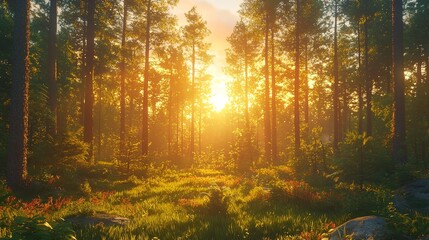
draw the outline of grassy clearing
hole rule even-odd
[[[391,192],[372,187],[361,190],[352,185],[336,184],[315,187],[307,182],[293,179],[287,167],[266,168],[257,170],[247,176],[233,175],[221,171],[209,169],[195,169],[179,171],[154,169],[141,171],[139,175],[121,173],[115,166],[105,163],[94,166],[79,165],[72,174],[67,177],[50,176],[43,182],[45,186],[35,195],[24,194],[18,197],[13,196],[3,187],[0,197],[0,237],[8,239],[14,231],[24,225],[15,222],[18,216],[29,218],[41,216],[45,217],[36,224],[55,223],[66,217],[81,215],[93,215],[97,213],[107,213],[129,218],[130,222],[125,226],[105,226],[101,224],[94,226],[73,226],[62,221],[60,226],[74,230],[77,239],[268,239],[318,239],[331,228],[351,218],[368,214],[383,214],[390,200]]]

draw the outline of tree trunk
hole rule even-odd
[[[48,53],[47,60],[48,64],[47,68],[48,96],[48,105],[50,112],[47,122],[47,132],[51,137],[55,137],[57,133],[57,120],[58,116],[57,109],[57,35],[57,0],[50,0],[49,28],[48,49]]]
[[[392,28],[393,30],[392,39],[393,77],[393,153],[393,160],[396,165],[403,165],[407,160],[407,156],[405,138],[406,140],[405,117],[405,96],[404,91],[405,87],[404,80],[403,49],[403,31],[402,8],[402,0],[392,0]]]
[[[89,0],[88,2],[87,23],[88,21],[87,36],[87,45],[86,62],[85,71],[86,75],[85,84],[85,93],[84,126],[84,141],[88,144],[89,148],[87,157],[86,161],[93,161],[93,113],[94,95],[93,90],[94,66],[94,46],[95,28],[94,24],[95,4],[95,0]]]
[[[305,43],[305,57],[304,84],[304,121],[306,125],[306,135],[305,137],[308,141],[310,129],[309,120],[309,92],[308,73],[308,38],[306,38]]]
[[[361,134],[363,133],[363,99],[362,80],[362,76],[361,57],[361,42],[360,37],[361,39],[360,24],[358,19],[357,33],[358,53],[358,133]]]
[[[245,36],[244,43],[244,61],[245,67],[244,65],[245,75],[245,113],[246,141],[247,142],[246,151],[249,153],[251,145],[250,125],[249,106],[249,86],[248,71],[249,66],[248,53],[248,45],[247,32],[245,27],[245,31],[244,36]]]
[[[194,153],[195,135],[194,137],[195,129],[195,57],[195,42],[193,42],[192,47],[192,74],[191,99],[192,103],[191,112],[191,129],[190,144],[190,158],[192,162],[194,158]]]
[[[265,19],[265,37],[264,41],[265,41],[264,55],[265,63],[264,70],[265,76],[264,99],[264,127],[265,159],[269,163],[271,160],[271,131],[270,108],[270,103],[269,68],[269,43],[268,45],[269,39],[269,28],[268,13],[264,13],[266,14]]]
[[[272,26],[271,33],[271,67],[272,89],[272,121],[272,155],[273,163],[276,164],[278,159],[277,158],[278,153],[277,144],[277,103],[276,96],[277,92],[276,85],[276,81],[275,60],[275,46],[274,31]]]
[[[339,90],[338,67],[338,52],[337,27],[338,15],[337,10],[338,0],[335,0],[335,10],[334,15],[335,13],[334,20],[335,18],[334,25],[334,74],[333,97],[333,122],[334,134],[333,145],[334,153],[337,154],[338,152],[338,145],[340,137],[340,121],[339,114],[340,116],[339,97]]]
[[[170,53],[171,55],[170,60],[169,79],[169,83],[168,102],[168,106],[167,104],[168,110],[167,109],[168,113],[168,141],[167,145],[168,149],[168,156],[171,156],[172,135],[172,120],[173,112],[172,114],[173,89],[173,63],[172,50]]]
[[[125,142],[126,124],[126,120],[125,91],[125,83],[126,79],[125,72],[125,52],[126,38],[127,16],[127,0],[122,1],[124,5],[123,14],[123,24],[121,40],[121,63],[120,68],[121,66],[120,99],[120,137],[119,156],[119,160],[124,163],[125,157]]]
[[[366,128],[366,132],[368,136],[372,136],[372,86],[372,82],[369,75],[369,52],[368,54],[369,49],[368,42],[369,42],[368,33],[368,16],[365,16],[364,29],[364,35],[365,41],[364,39],[365,57],[365,69],[366,101],[366,121],[367,123]],[[367,9],[367,3],[366,1],[365,9]]]
[[[299,97],[300,78],[299,80],[300,68],[299,70],[300,64],[299,60],[300,56],[300,42],[299,35],[300,35],[299,31],[300,31],[299,27],[300,21],[299,22],[300,10],[300,0],[296,0],[296,17],[295,40],[295,70],[294,93],[294,122],[295,144],[295,156],[297,157],[299,156],[300,148],[300,116],[299,101],[300,95]]]
[[[149,61],[150,39],[151,16],[151,0],[148,0],[147,5],[145,37],[145,57],[144,76],[143,103],[142,126],[142,155],[143,157],[147,156],[148,152],[149,144],[149,126],[148,97],[149,91],[148,93],[149,69],[150,66]]]
[[[16,0],[14,3],[14,18],[13,41],[12,83],[11,90],[10,121],[8,145],[7,176],[7,185],[13,189],[23,186],[27,178],[27,153],[28,131],[28,108],[29,74],[29,55],[30,19],[29,15],[30,11],[30,0]]]
[[[101,154],[102,136],[102,116],[103,118],[102,111],[102,96],[103,98],[102,91],[103,91],[102,87],[103,79],[103,75],[101,75],[99,76],[98,91],[99,89],[98,96],[98,132],[97,151],[97,158],[95,158],[96,162],[97,160],[100,161],[101,159]]]

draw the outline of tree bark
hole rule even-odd
[[[151,0],[148,0],[147,7],[146,11],[147,11],[146,19],[145,42],[145,59],[144,76],[143,103],[142,126],[142,155],[143,157],[147,156],[149,147],[149,127],[148,96],[149,67],[150,67],[149,61],[150,39],[151,16]]]
[[[93,112],[94,96],[93,89],[94,67],[94,49],[95,27],[94,23],[95,5],[95,0],[89,0],[88,2],[87,23],[88,21],[87,34],[87,45],[86,62],[85,71],[86,75],[85,84],[85,94],[84,117],[84,141],[88,144],[89,148],[87,157],[87,161],[93,161],[93,144],[94,140],[93,135]]]
[[[28,111],[29,77],[29,55],[30,19],[29,15],[30,11],[30,0],[16,0],[14,3],[14,17],[13,40],[13,51],[12,74],[10,121],[8,145],[7,176],[7,183],[10,188],[15,189],[23,186],[27,178],[27,153],[28,131]]]
[[[269,27],[268,14],[266,11],[265,16],[265,36],[264,43],[265,41],[264,54],[264,59],[265,63],[264,70],[265,76],[264,99],[264,127],[265,159],[269,163],[271,160],[271,131],[270,108],[270,94],[269,71],[269,43],[268,45],[269,39]]]
[[[127,0],[122,1],[124,5],[123,14],[123,23],[121,41],[121,71],[120,94],[120,135],[119,158],[120,162],[124,162],[125,158],[125,142],[126,122],[125,89],[125,83],[126,79],[125,72],[125,52],[126,38],[127,16]]]
[[[57,0],[50,0],[49,28],[48,49],[48,53],[47,60],[48,64],[47,68],[48,96],[48,107],[50,111],[49,117],[47,121],[47,133],[52,137],[56,137],[58,128],[57,125],[58,112],[57,114],[57,35]]]
[[[272,27],[271,30],[271,64],[272,92],[272,105],[271,109],[272,113],[272,159],[274,164],[276,164],[278,160],[277,158],[278,154],[277,137],[277,99],[276,94],[277,96],[276,81],[275,60],[275,50],[274,27]],[[274,24],[274,20],[273,20],[273,26]]]
[[[304,78],[304,121],[306,125],[306,135],[305,137],[308,141],[310,129],[309,120],[309,92],[308,73],[308,37],[306,37],[305,44],[305,53]]]
[[[368,17],[366,14],[365,18],[364,27],[364,35],[365,41],[364,39],[365,63],[365,72],[366,104],[366,132],[368,136],[372,136],[372,82],[369,73],[369,49],[368,28]],[[367,7],[368,1],[365,1],[365,11],[367,15]]]
[[[358,53],[358,133],[361,134],[363,133],[363,99],[362,80],[362,75],[361,56],[361,42],[360,37],[361,39],[360,23],[358,19],[357,33]]]
[[[392,29],[393,31],[392,38],[393,78],[393,150],[393,160],[396,165],[403,165],[407,160],[406,144],[405,140],[406,138],[405,119],[405,93],[403,54],[403,31],[402,8],[402,0],[392,0]]]
[[[299,50],[300,45],[299,32],[300,31],[299,27],[300,21],[299,22],[300,10],[300,0],[296,0],[296,17],[295,40],[295,70],[294,93],[294,124],[295,146],[295,156],[297,157],[299,156],[300,148],[300,112],[299,105],[300,93],[299,89],[300,85],[300,80],[299,76],[300,72],[299,66],[300,68],[300,48]]]
[[[340,113],[339,104],[339,93],[338,66],[338,54],[337,25],[338,17],[337,8],[338,2],[339,1],[335,0],[335,10],[334,15],[335,13],[334,20],[335,18],[334,25],[334,73],[333,96],[333,122],[334,134],[333,145],[334,153],[337,154],[338,152],[338,145],[340,137],[340,121],[339,117]]]
[[[190,158],[192,162],[194,158],[195,137],[194,135],[195,133],[195,57],[195,42],[193,42],[192,47],[192,74],[191,99],[192,103],[191,110],[191,124],[190,149]]]

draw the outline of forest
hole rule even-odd
[[[239,0],[238,18],[225,41],[229,44],[222,55],[214,51],[210,36],[215,29],[209,27],[206,17],[209,13],[194,5],[179,17],[174,10],[182,0],[0,0],[0,239],[301,239],[305,240],[340,239],[429,239],[429,0]],[[224,66],[219,66],[218,56],[225,56]],[[217,25],[226,17],[219,15]],[[212,3],[208,0],[186,1]]]

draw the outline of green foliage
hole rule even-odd
[[[77,132],[68,132],[51,141],[49,140],[45,140],[33,147],[33,152],[31,156],[31,163],[36,165],[45,167],[49,166],[58,167],[64,167],[64,165],[76,164],[76,162],[85,160],[85,157],[88,151],[88,147],[80,138],[81,135]]]
[[[416,239],[420,237],[427,236],[429,233],[429,217],[416,213],[411,214],[401,213],[397,211],[392,202],[390,202],[387,207],[386,213],[389,223],[394,230],[397,235],[403,235],[411,237]]]
[[[210,189],[209,193],[205,193],[205,195],[209,198],[209,202],[207,204],[207,209],[209,214],[218,214],[223,215],[227,214],[228,206],[228,198],[220,187],[216,186],[215,186]]]
[[[85,180],[84,183],[81,184],[80,187],[81,192],[85,195],[89,196],[91,194],[92,190],[91,186],[88,180]]]
[[[53,223],[52,225],[46,221],[46,218],[41,216],[35,216],[30,218],[19,216],[14,219],[11,229],[10,237],[6,237],[1,239],[23,240],[27,239],[42,240],[71,240],[76,239],[74,230],[67,224],[62,219]]]
[[[209,169],[220,170],[229,172],[233,172],[236,168],[236,164],[228,158],[222,150],[215,150],[212,148],[208,147],[207,149],[200,154],[199,154],[195,156],[195,160],[193,166],[195,168],[205,168]]]
[[[385,176],[393,170],[388,151],[380,141],[366,135],[365,133],[360,135],[355,132],[348,132],[345,139],[339,146],[339,155],[334,160],[334,165],[337,172],[331,176],[338,176],[343,180],[349,182],[355,182],[361,185],[366,181],[382,181]]]

